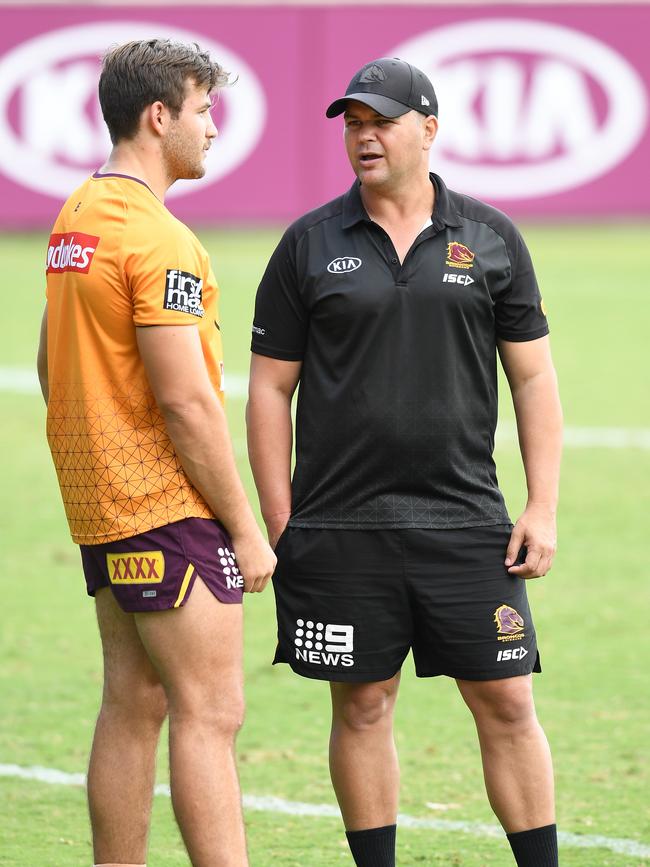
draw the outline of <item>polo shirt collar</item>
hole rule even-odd
[[[429,176],[435,190],[435,200],[434,209],[431,217],[433,229],[440,231],[447,226],[456,227],[463,226],[453,205],[447,187],[438,175],[430,172]],[[344,196],[342,215],[342,228],[347,229],[360,222],[370,222],[370,219],[364,207],[360,193],[360,183],[357,179]]]

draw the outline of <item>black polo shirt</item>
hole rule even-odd
[[[508,523],[509,519],[498,485],[492,456],[497,415],[497,339],[528,342],[549,333],[529,253],[511,221],[495,208],[447,189],[439,176],[430,175],[436,192],[432,224],[420,233],[401,265],[387,232],[370,220],[363,206],[358,182],[344,195],[299,219],[285,232],[268,265],[257,294],[251,351],[281,360],[302,360],[296,424],[296,465],[292,483],[292,526],[358,529],[413,527],[450,528]]]

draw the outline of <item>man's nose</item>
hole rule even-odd
[[[375,132],[374,125],[369,123],[365,123],[361,125],[360,135],[360,139],[363,141],[374,140],[375,136]]]

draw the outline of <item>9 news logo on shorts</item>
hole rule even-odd
[[[295,654],[296,660],[329,667],[352,667],[354,663],[353,653],[354,649],[354,629],[353,625],[330,624],[299,618],[296,622],[294,638]]]

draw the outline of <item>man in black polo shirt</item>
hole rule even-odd
[[[561,443],[561,412],[548,342],[548,327],[528,251],[509,218],[489,206],[447,189],[441,178],[428,172],[429,152],[437,131],[437,101],[431,83],[419,70],[398,59],[382,58],[362,67],[343,96],[327,109],[328,118],[344,113],[346,150],[357,180],[346,194],[301,218],[288,229],[271,258],[257,294],[248,413],[250,456],[270,540],[278,556],[275,584],[279,643],[275,661],[288,662],[297,674],[330,682],[333,710],[329,765],[356,865],[394,866],[399,773],[392,732],[392,717],[402,662],[412,648],[418,676],[453,676],[477,724],[489,801],[506,831],[519,867],[556,867],[557,857],[551,758],[532,700],[531,672],[541,670],[524,581],[547,573],[555,551],[555,522]],[[507,375],[514,403],[528,490],[527,507],[513,528],[499,490],[492,456],[497,415],[497,351]],[[291,481],[292,424],[289,404],[299,381],[295,472]]]

